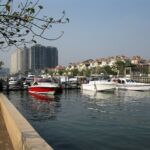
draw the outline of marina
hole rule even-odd
[[[73,90],[65,90],[62,95],[57,95],[49,97],[36,97],[30,94],[26,91],[11,91],[7,94],[5,93],[8,98],[15,106],[25,117],[42,137],[56,150],[88,150],[92,149],[96,150],[103,149],[101,150],[116,149],[126,149],[130,150],[134,149],[138,150],[145,149],[143,150],[149,149],[150,145],[149,142],[150,134],[150,121],[149,117],[150,113],[150,100],[149,102],[150,92],[148,91],[144,92],[136,91],[117,91],[113,93],[102,92],[84,91],[75,89]]]
[[[127,0],[123,1],[115,0],[108,1],[104,0],[96,1],[69,1],[24,0],[24,1],[11,0],[0,0],[0,79],[0,150],[150,150],[150,56],[149,32],[150,18],[150,1],[146,0]]]

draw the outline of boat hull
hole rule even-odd
[[[86,84],[82,84],[82,89],[84,90],[99,91],[99,92],[102,91],[103,92],[104,91],[108,92],[106,91],[112,91],[113,92],[116,88],[116,84],[111,82],[103,81],[90,81],[90,82]]]
[[[150,85],[138,85],[132,84],[134,85],[129,84],[131,85],[117,85],[117,89],[120,90],[126,90],[139,91],[150,91]]]
[[[28,89],[29,93],[33,93],[46,94],[54,94],[55,93],[55,89],[57,88],[49,87],[29,87]]]
[[[31,93],[45,94],[61,94],[63,90],[62,89],[61,87],[44,87],[30,86],[32,87],[28,87],[28,92]]]
[[[113,84],[109,83],[96,83],[96,87],[97,91],[108,91],[112,92],[115,91],[116,87],[116,85],[112,83]]]
[[[83,90],[96,91],[96,85],[94,84],[82,84],[81,89]]]

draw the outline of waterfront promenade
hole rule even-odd
[[[1,93],[0,96],[0,150],[53,150],[53,148],[45,142],[45,140],[40,137],[40,136],[30,124],[22,115],[7,98],[4,94]]]
[[[1,110],[0,112],[0,150],[14,150],[9,136],[5,125],[3,117],[1,113]]]

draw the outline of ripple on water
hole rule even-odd
[[[150,97],[150,92],[121,91],[113,93],[97,93],[86,91],[74,90],[64,92],[62,95],[49,99],[41,100],[30,95],[26,92],[10,92],[7,96],[11,101],[29,121],[46,141],[56,150],[98,150],[102,149],[103,150],[134,150],[132,149],[141,150],[148,150],[150,147],[149,138],[150,140]]]

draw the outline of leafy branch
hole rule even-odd
[[[13,0],[7,0],[7,2],[0,1],[0,49],[4,49],[10,46],[14,45],[17,47],[23,44],[30,43],[37,43],[37,38],[41,38],[47,40],[56,40],[63,36],[63,32],[55,38],[51,38],[45,34],[46,32],[52,28],[54,24],[64,24],[69,22],[69,19],[64,17],[66,16],[65,11],[63,11],[61,17],[57,19],[55,19],[52,17],[45,16],[41,17],[39,17],[39,15],[44,6],[40,5],[39,4],[39,0],[37,0],[34,2],[30,0],[26,0],[24,3],[20,2],[17,7],[16,10],[13,6]]]

